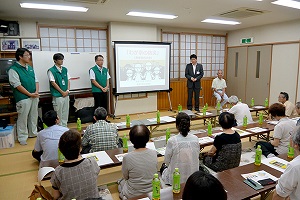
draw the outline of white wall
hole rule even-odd
[[[109,27],[109,37],[110,45],[109,47],[110,55],[114,55],[112,43],[114,41],[149,41],[156,42],[161,40],[158,39],[157,26],[153,25],[138,24],[130,23],[110,22]],[[119,100],[116,107],[115,115],[121,115],[133,113],[149,112],[157,110],[157,93],[148,93],[147,98],[122,100]],[[111,72],[113,78],[114,76],[114,60],[113,56],[110,56],[110,60]],[[112,80],[114,86],[114,81],[112,78]]]

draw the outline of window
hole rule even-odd
[[[61,27],[43,26],[39,26],[39,35],[41,39],[41,47],[43,51],[51,51],[74,52],[107,52],[107,29],[96,29],[90,28],[90,29],[75,27]]]
[[[189,58],[191,54],[196,54],[198,58],[198,63],[202,63],[204,72],[204,77],[211,77],[216,76],[218,69],[224,70],[225,44],[225,36],[217,36],[196,34],[174,33],[162,33],[162,42],[171,42],[171,65],[170,78],[185,78],[185,70],[186,64],[190,62],[190,58]]]

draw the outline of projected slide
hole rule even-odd
[[[169,86],[170,78],[169,80],[170,58],[170,43],[145,43],[131,42],[133,43],[125,42],[115,42],[116,68],[116,93],[144,92],[151,91],[158,91],[169,90]]]

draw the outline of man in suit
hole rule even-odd
[[[193,53],[190,57],[190,59],[191,63],[187,64],[185,71],[185,76],[187,79],[188,95],[187,108],[190,110],[192,110],[192,101],[193,93],[194,91],[195,106],[195,110],[198,111],[199,111],[199,95],[201,86],[201,82],[200,81],[204,74],[202,65],[198,63],[197,62],[197,56],[194,54]]]

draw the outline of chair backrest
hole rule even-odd
[[[222,171],[228,169],[234,168],[239,166],[241,157],[242,146],[241,141],[240,143],[234,144],[229,144],[223,145],[221,149],[218,154],[218,156],[216,160],[217,167],[219,170],[217,171]]]

